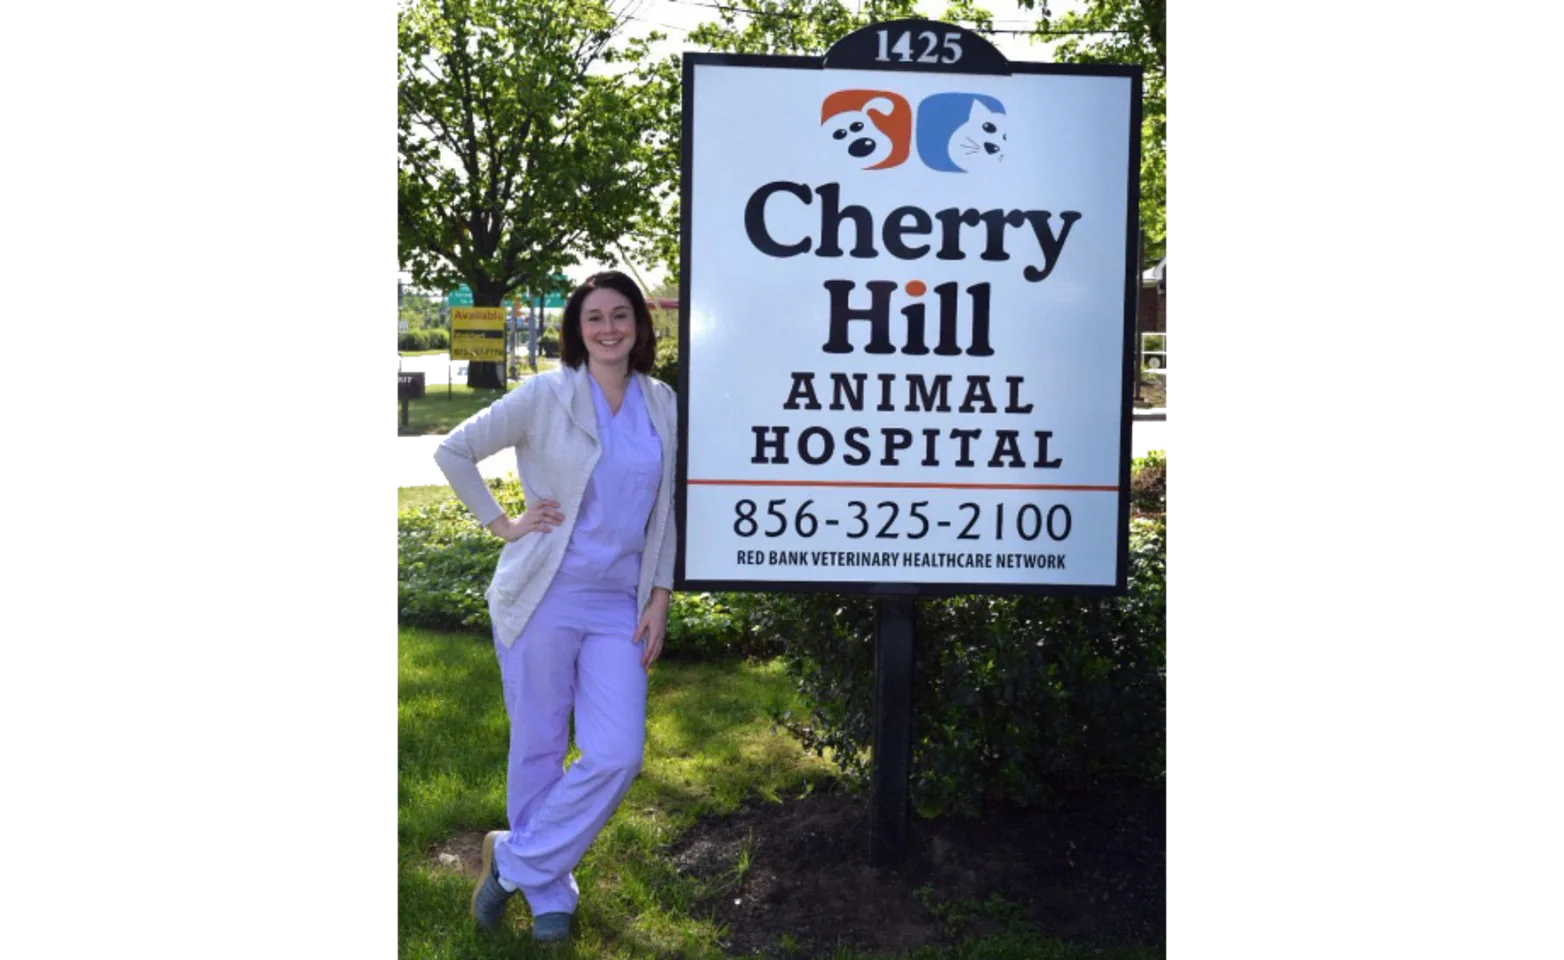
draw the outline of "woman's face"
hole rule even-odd
[[[584,300],[581,315],[581,332],[591,362],[611,366],[627,363],[636,341],[636,328],[634,311],[628,298],[614,289],[600,288],[589,293]]]

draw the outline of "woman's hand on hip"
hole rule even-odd
[[[491,523],[487,529],[508,542],[512,542],[529,533],[547,533],[564,521],[558,502],[546,500],[539,500],[519,517],[502,516]]]
[[[632,641],[643,646],[641,661],[643,668],[649,671],[652,665],[660,655],[666,634],[667,620],[671,594],[667,589],[659,587],[653,589],[651,598],[641,617]]]

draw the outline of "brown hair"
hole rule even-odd
[[[630,369],[649,374],[655,362],[656,346],[656,335],[646,301],[638,285],[621,271],[604,271],[591,276],[573,291],[566,304],[561,325],[561,362],[572,369],[578,368],[589,358],[581,330],[581,317],[584,300],[593,290],[610,289],[623,294],[630,302],[635,318],[635,342],[629,358]]]

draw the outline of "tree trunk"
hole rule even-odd
[[[468,362],[467,386],[473,389],[503,390],[505,385],[503,377],[503,367],[501,363],[493,362]],[[474,283],[470,277],[469,284],[474,294],[474,306],[485,307],[501,307],[505,291],[498,285],[480,280]]]
[[[498,390],[503,388],[501,373],[502,368],[500,363],[492,362],[469,362],[467,384],[469,388]]]

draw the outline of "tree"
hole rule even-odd
[[[838,0],[815,2],[808,0],[761,0],[744,4],[743,11],[730,7],[720,8],[721,23],[704,23],[689,33],[689,40],[717,52],[776,54],[823,55],[836,41],[862,27],[872,23],[918,16],[915,0],[874,0],[851,8]]]
[[[437,328],[444,329],[444,323],[441,317],[441,305],[439,300],[423,294],[414,293],[405,296],[398,310],[399,320],[408,322],[410,329],[424,329]]]
[[[467,283],[477,306],[497,306],[512,292],[541,290],[547,276],[583,258],[607,259],[609,245],[658,214],[657,197],[668,189],[659,157],[668,151],[657,139],[667,127],[655,86],[625,81],[645,61],[648,38],[612,45],[627,17],[603,0],[404,0],[398,14],[398,249],[400,262],[419,286],[443,290]],[[500,388],[502,367],[496,362],[469,365],[469,386]]]
[[[1045,2],[1037,30],[1043,35],[1061,37],[1054,51],[1056,61],[1070,63],[1114,63],[1137,64],[1143,67],[1140,222],[1146,238],[1145,259],[1148,264],[1164,258],[1166,250],[1166,59],[1165,0],[1087,0],[1086,9],[1052,19]],[[1016,0],[1020,6],[1035,9],[1036,0]]]

